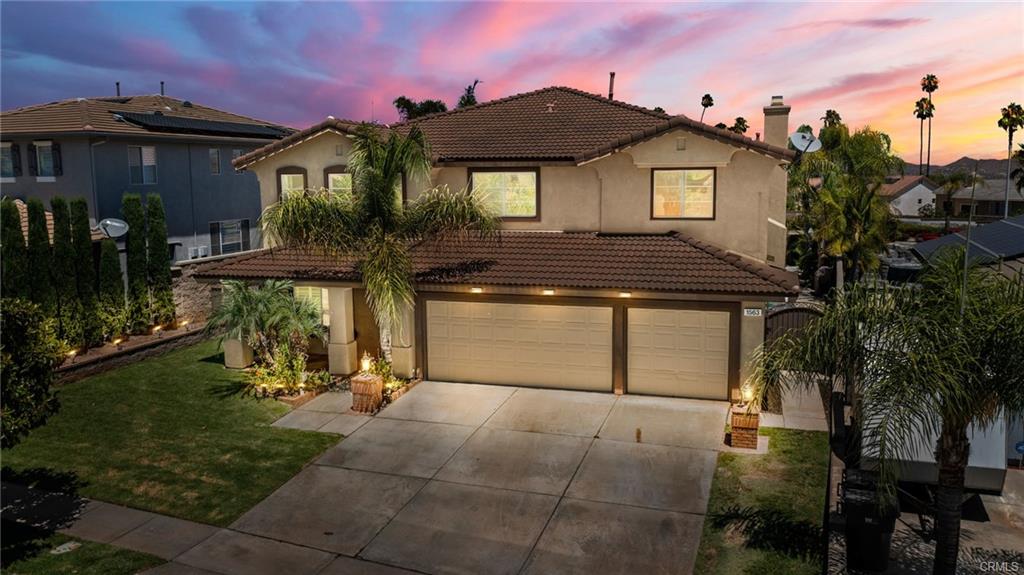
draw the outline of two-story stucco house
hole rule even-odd
[[[777,96],[765,110],[765,140],[751,139],[680,116],[669,115],[569,88],[551,87],[382,128],[405,131],[415,124],[427,135],[434,160],[429,182],[405,181],[403,196],[407,202],[434,185],[483,194],[505,220],[500,241],[415,249],[417,301],[393,343],[394,368],[401,376],[417,373],[431,380],[500,384],[717,399],[733,399],[747,373],[747,356],[764,340],[764,304],[797,295],[796,277],[784,271],[786,166],[794,155],[785,148],[789,108]],[[295,280],[297,293],[318,302],[329,320],[328,365],[334,373],[352,373],[362,352],[377,353],[379,337],[352,263],[275,247],[207,265],[196,274],[209,280],[283,278]],[[265,207],[286,193],[306,189],[344,190],[352,186],[345,169],[355,123],[331,119],[241,157],[234,165],[257,174]]]
[[[92,220],[121,217],[122,196],[128,192],[146,196],[157,194],[162,198],[166,213],[171,257],[176,260],[247,250],[260,244],[256,221],[260,213],[259,185],[252,173],[235,172],[231,160],[293,132],[288,128],[162,95],[99,98],[80,98],[9,110],[0,114],[2,169],[0,188],[3,195],[21,199],[40,198],[47,206],[53,196],[86,198]]]

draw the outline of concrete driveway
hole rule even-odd
[[[491,574],[622,573],[678,574],[692,571],[728,407],[727,403],[478,385],[424,382],[373,418],[225,530],[177,558],[176,562],[215,573],[372,573]]]

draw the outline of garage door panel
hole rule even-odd
[[[611,391],[612,339],[612,308],[501,303],[426,301],[427,377],[441,380]],[[452,329],[455,324],[461,325],[463,330]]]
[[[702,398],[725,399],[728,393],[729,359],[729,312],[719,311],[630,308],[628,312],[627,345],[627,390],[634,393]]]

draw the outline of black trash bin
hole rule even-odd
[[[890,507],[882,509],[878,504],[878,492],[870,487],[865,488],[848,485],[844,488],[842,503],[845,520],[845,532],[847,568],[865,571],[882,572],[887,569],[891,544],[896,520],[899,514],[898,508]]]

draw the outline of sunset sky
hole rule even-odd
[[[704,119],[711,124],[744,115],[752,125],[748,136],[763,130],[761,107],[779,93],[793,106],[791,129],[804,122],[817,126],[825,108],[834,108],[853,126],[869,125],[892,134],[897,150],[909,161],[917,161],[918,124],[912,113],[922,75],[936,73],[942,82],[935,96],[933,163],[946,163],[962,156],[1005,157],[1006,134],[996,126],[1000,108],[1012,101],[1024,102],[1024,3],[871,4],[867,3],[675,3],[584,4],[580,3],[222,3],[4,3],[0,4],[2,32],[2,83],[0,97],[3,109],[68,98],[113,95],[115,81],[120,81],[123,94],[155,93],[164,79],[169,95],[296,127],[305,127],[330,115],[357,120],[394,121],[394,97],[439,98],[453,106],[464,86],[479,78],[480,101],[553,85],[566,85],[593,92],[606,93],[609,71],[617,72],[615,98],[697,118],[701,95],[709,91],[717,102]]]

